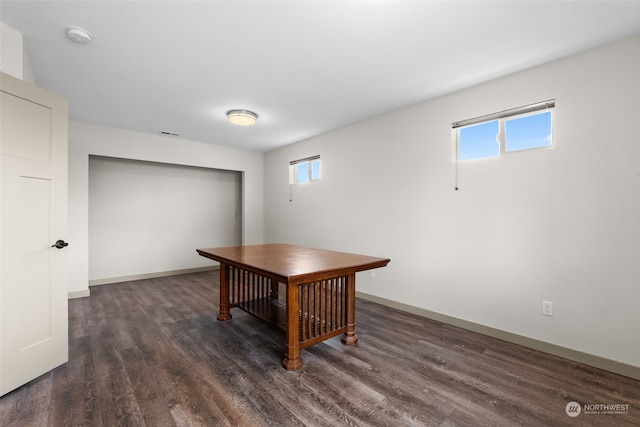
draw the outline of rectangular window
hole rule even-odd
[[[551,110],[540,112],[532,113],[505,120],[505,151],[508,152],[537,148],[548,147],[552,145],[552,128],[551,124],[552,116]]]
[[[499,156],[500,150],[498,137],[499,131],[499,124],[497,120],[492,121],[460,128],[458,140],[459,148],[459,161]]]
[[[460,161],[496,157],[505,153],[553,146],[553,109],[556,100],[549,100],[543,102],[453,123],[452,128],[455,132],[455,139],[454,143],[455,151],[454,161]]]
[[[289,177],[290,184],[303,184],[320,179],[320,155],[310,157],[293,161],[290,162],[290,172]]]

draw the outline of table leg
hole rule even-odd
[[[347,330],[342,336],[341,340],[343,344],[350,345],[354,345],[358,343],[358,338],[356,334],[355,321],[355,303],[356,299],[355,294],[355,284],[356,278],[355,273],[347,275],[347,295],[346,308]]]
[[[300,351],[299,334],[299,286],[295,285],[291,286],[287,284],[286,287],[286,350],[284,359],[282,365],[285,369],[291,371],[302,368],[302,360],[299,355]]]
[[[221,262],[220,267],[220,306],[219,313],[216,320],[223,321],[227,321],[231,319],[229,299],[229,284],[230,266]]]

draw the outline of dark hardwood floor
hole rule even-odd
[[[92,287],[91,297],[69,301],[70,340],[69,363],[0,398],[0,427],[29,426],[483,426],[640,426],[640,382],[607,372],[358,299],[357,303],[357,329],[360,340],[357,346],[343,346],[337,337],[303,351],[304,368],[290,373],[281,368],[284,334],[233,308],[233,320],[223,323],[217,321],[217,271]],[[621,414],[581,414],[573,419],[564,410],[570,401],[594,405],[614,404],[625,405]]]

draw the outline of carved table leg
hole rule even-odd
[[[282,365],[286,370],[293,371],[301,368],[303,364],[299,354],[300,353],[299,332],[299,287],[296,285],[292,286],[287,283],[286,292],[286,350],[284,359]]]
[[[355,294],[355,273],[347,275],[347,294],[346,309],[347,331],[342,335],[341,342],[347,345],[354,345],[358,343],[358,338],[356,334],[355,321],[355,303],[356,299]]]
[[[226,264],[220,263],[220,309],[216,320],[223,321],[227,321],[231,319],[229,299],[229,284],[230,266]]]

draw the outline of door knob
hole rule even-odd
[[[56,247],[57,249],[61,249],[69,245],[67,244],[69,243],[64,242],[64,240],[58,240],[55,244],[50,247]]]

